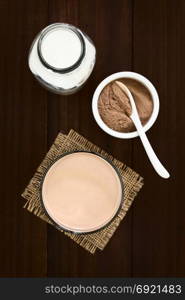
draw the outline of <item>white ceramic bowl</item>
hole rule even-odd
[[[159,112],[159,99],[158,94],[155,88],[151,82],[145,77],[137,73],[133,72],[119,72],[111,75],[106,78],[99,84],[94,93],[92,101],[92,109],[94,117],[97,123],[100,127],[103,130],[110,135],[118,138],[127,139],[133,138],[138,136],[138,132],[136,131],[125,133],[119,132],[112,129],[107,126],[103,121],[99,113],[98,107],[98,103],[99,97],[104,87],[112,81],[117,80],[123,78],[129,78],[134,79],[142,83],[149,91],[151,95],[153,102],[153,110],[150,118],[147,123],[143,126],[145,132],[152,127],[152,126],[156,120]]]

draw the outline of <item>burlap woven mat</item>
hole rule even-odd
[[[73,130],[70,130],[69,134],[67,135],[60,133],[58,135],[50,149],[28,185],[22,195],[27,201],[24,207],[29,211],[33,213],[45,221],[53,225],[46,215],[41,205],[40,198],[40,186],[43,175],[55,159],[63,153],[72,151],[77,150],[86,150],[96,152],[107,158],[113,162],[113,163],[118,169],[123,179],[124,185],[124,199],[123,206],[120,211],[117,217],[113,220],[111,224],[105,228],[98,232],[89,234],[74,234],[60,230],[63,232],[73,240],[91,253],[95,253],[97,248],[103,250],[115,232],[121,221],[125,216],[133,201],[143,184],[143,179],[134,171],[123,163],[119,161],[95,145],[93,144]]]

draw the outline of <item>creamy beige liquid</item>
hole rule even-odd
[[[107,161],[95,154],[84,152],[78,152],[76,153],[69,154],[61,158],[52,165],[45,177],[42,188],[42,193],[43,203],[49,215],[58,225],[75,232],[89,232],[97,230],[107,224],[115,215],[120,207],[122,195],[122,188],[118,174],[115,170]]]

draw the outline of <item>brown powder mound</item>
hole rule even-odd
[[[112,82],[106,86],[101,93],[99,98],[98,107],[100,115],[105,124],[112,129],[116,131],[123,132],[130,132],[136,130],[133,123],[129,116],[131,115],[131,106],[129,100],[127,96],[115,82]],[[136,105],[143,126],[149,119],[153,109],[153,102],[150,94],[147,88],[137,81],[132,79],[125,78],[120,80],[128,87],[134,98]]]
[[[131,130],[132,130],[133,124],[129,116],[131,113],[131,108],[128,97],[126,95],[115,82],[114,82],[107,85],[102,92],[99,99],[98,108],[102,119],[106,124],[109,127],[116,131],[127,132]]]

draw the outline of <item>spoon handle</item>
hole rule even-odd
[[[131,104],[132,109],[132,113],[130,116],[137,130],[144,147],[149,159],[155,170],[161,177],[165,178],[169,178],[170,176],[168,172],[161,163],[155,153],[143,129],[143,127],[140,120],[135,103],[135,102],[131,93],[127,87],[121,82],[120,81],[116,81],[116,84],[125,92],[129,99]]]
[[[138,115],[133,113],[131,116],[130,116],[134,123],[139,135],[144,147],[149,159],[155,170],[161,177],[166,178],[166,179],[170,177],[170,175],[168,172],[161,163],[155,153],[144,131]]]

